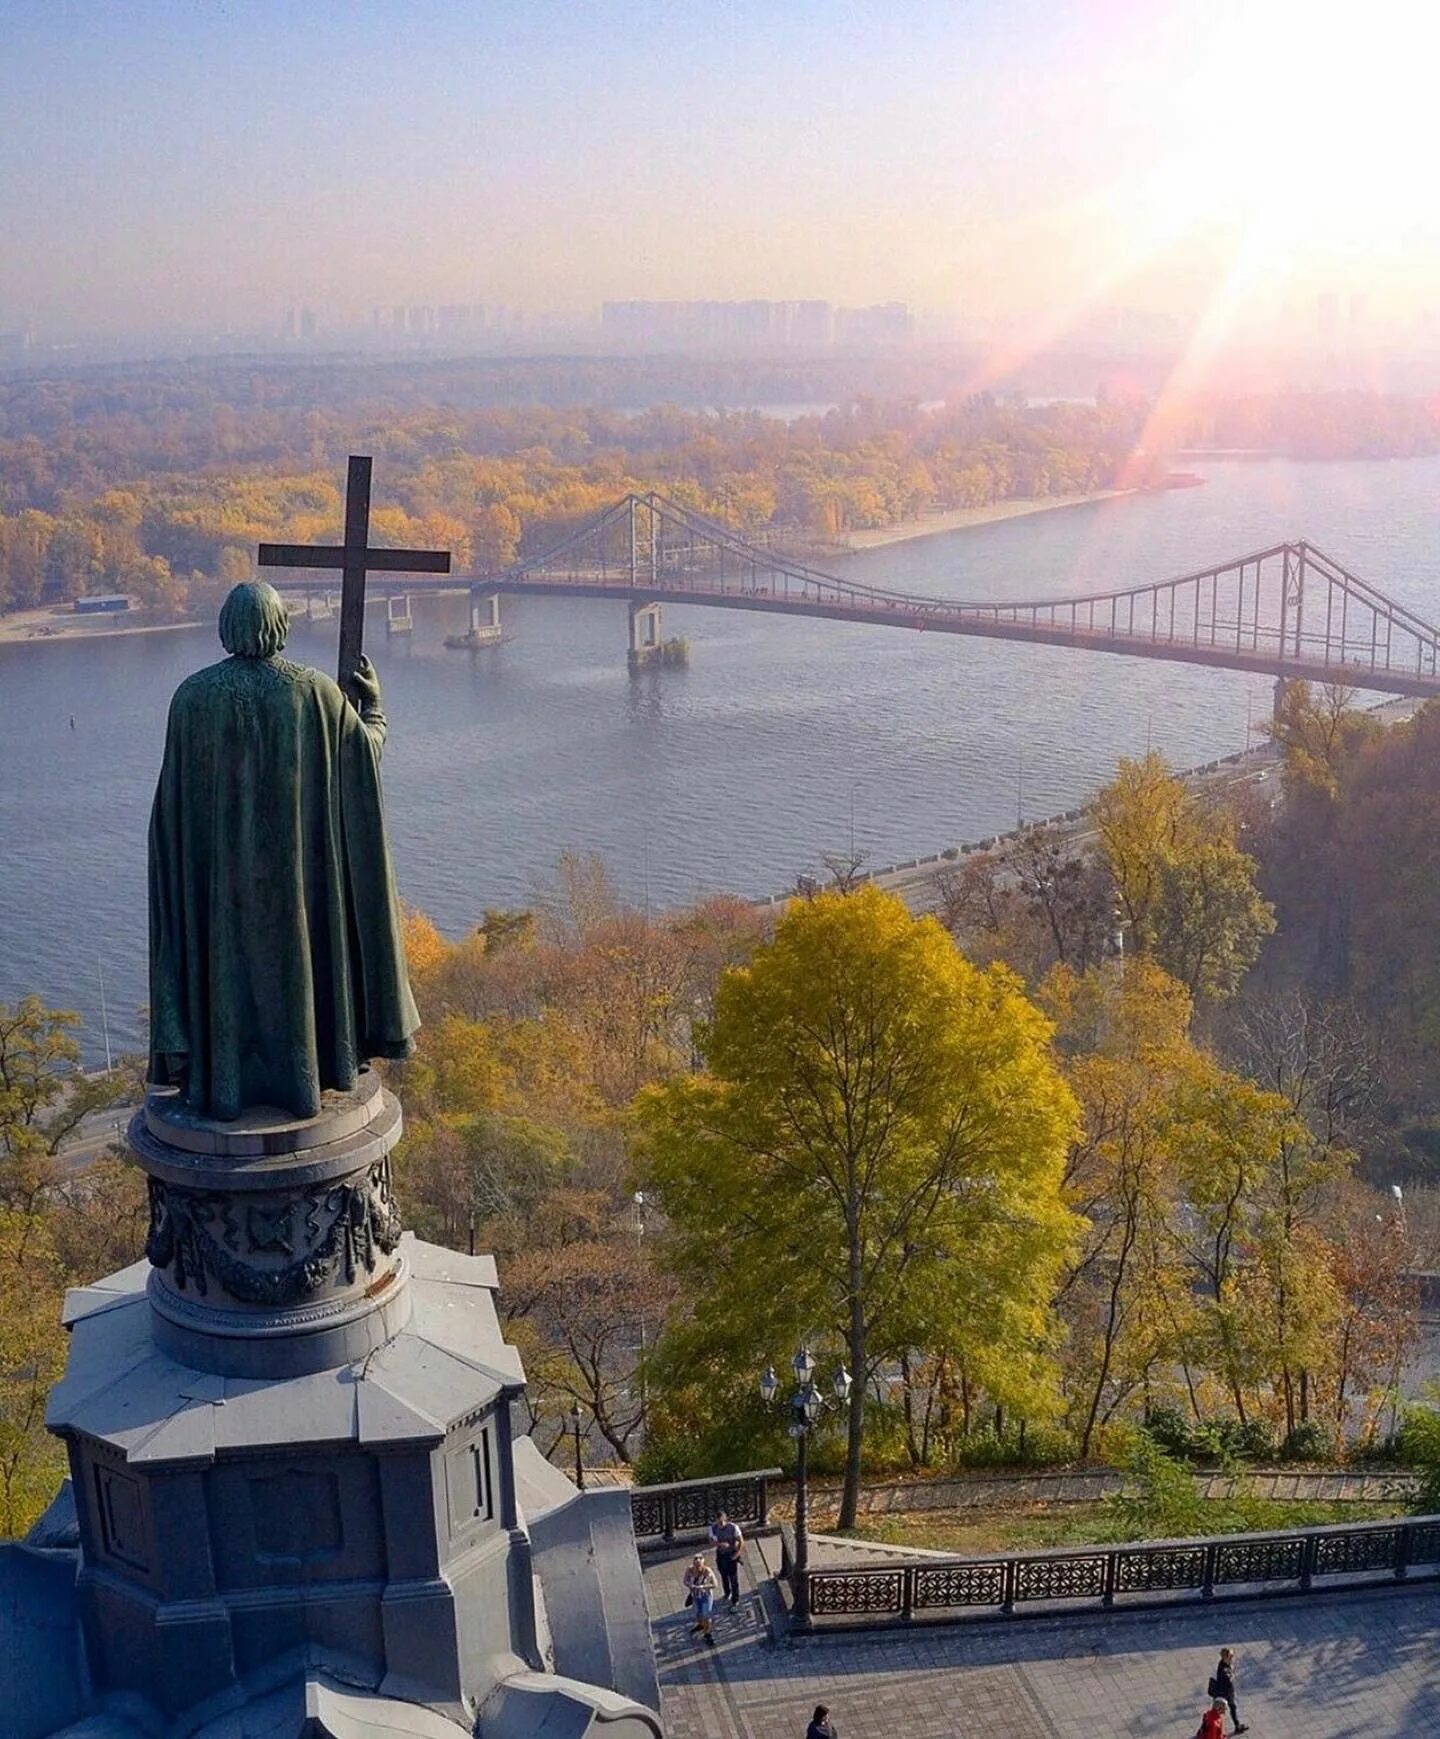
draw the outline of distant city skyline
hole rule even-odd
[[[246,0],[5,0],[0,9],[0,331],[72,336],[163,330],[273,332],[295,308],[331,331],[369,326],[375,308],[499,306],[580,324],[606,303],[770,300],[863,308],[903,301],[920,320],[1022,323],[1037,346],[1080,328],[1105,306],[1130,306],[1220,337],[1275,326],[1283,307],[1310,308],[1321,294],[1378,329],[1411,328],[1440,303],[1440,208],[1423,185],[1438,23],[1422,0],[1376,0],[1362,12],[1337,0],[995,0],[827,1],[561,0]]]

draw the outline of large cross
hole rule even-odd
[[[367,571],[449,574],[451,552],[377,548],[368,547],[372,457],[351,455],[348,464],[344,542],[339,546],[260,543],[258,555],[259,566],[342,569],[342,592],[337,680],[344,691],[354,699],[351,679],[359,664],[362,651],[365,595]]]

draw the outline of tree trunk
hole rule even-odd
[[[858,1238],[852,1234],[849,1267],[849,1319],[847,1347],[853,1381],[849,1402],[847,1449],[846,1465],[838,1525],[841,1530],[853,1528],[856,1524],[861,1480],[865,1398],[868,1375],[866,1360],[866,1331],[862,1285],[861,1251]]]
[[[901,1354],[900,1364],[902,1383],[902,1406],[906,1432],[907,1453],[913,1470],[922,1466],[922,1456],[916,1436],[910,1355],[907,1351]]]

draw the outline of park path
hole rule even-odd
[[[1017,1507],[1037,1503],[1097,1502],[1123,1492],[1127,1482],[1124,1473],[1101,1469],[1066,1472],[971,1474],[953,1478],[867,1483],[860,1496],[860,1514],[873,1515]],[[1229,1498],[1239,1491],[1252,1498],[1292,1501],[1379,1502],[1410,1499],[1418,1482],[1413,1474],[1402,1472],[1361,1472],[1341,1470],[1261,1470],[1234,1476],[1202,1472],[1195,1476],[1200,1495],[1209,1500]],[[818,1516],[827,1520],[838,1502],[839,1485],[811,1483],[812,1508]],[[789,1495],[777,1484],[774,1510],[777,1515],[788,1515]]]
[[[770,1642],[757,1587],[747,1579],[740,1609],[716,1619],[717,1647],[704,1650],[690,1635],[678,1588],[686,1554],[646,1556],[645,1571],[668,1739],[802,1739],[813,1705],[824,1700],[845,1739],[1187,1739],[1198,1727],[1207,1679],[1223,1643],[1237,1649],[1241,1713],[1258,1739],[1403,1739],[1440,1733],[1440,1593],[1423,1589],[1235,1604],[1224,1607],[1092,1618],[1036,1619],[809,1639],[793,1644]]]

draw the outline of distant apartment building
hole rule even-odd
[[[840,308],[835,317],[835,344],[843,348],[887,348],[907,343],[913,335],[913,325],[907,304],[901,302],[888,302],[861,308]]]
[[[839,344],[851,348],[877,348],[908,342],[914,329],[907,305],[895,301],[861,309],[835,309],[827,301],[638,301],[605,302],[600,317],[603,338],[621,348],[649,348],[665,350],[790,348],[816,350]]]
[[[831,304],[826,301],[797,301],[780,305],[787,311],[787,324],[786,341],[795,348],[816,349],[827,348],[834,339],[834,314]]]
[[[1181,329],[1178,321],[1168,314],[1125,306],[1107,306],[1095,310],[1074,324],[1065,335],[1065,342],[1072,346],[1109,352],[1118,351],[1144,352],[1169,350],[1180,341]]]

